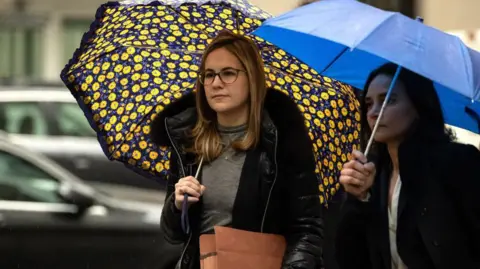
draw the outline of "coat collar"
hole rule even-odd
[[[151,125],[151,137],[153,142],[160,146],[170,146],[170,140],[168,136],[180,143],[184,143],[188,138],[188,133],[193,127],[197,120],[197,114],[195,106],[195,93],[191,92],[163,109],[153,121]],[[266,138],[269,140],[273,140],[276,131],[288,136],[298,136],[299,132],[306,136],[306,131],[303,116],[294,101],[289,97],[281,92],[273,89],[268,88],[264,106],[264,112],[262,123],[262,138]],[[165,123],[168,125],[167,131]]]
[[[315,162],[312,138],[305,125],[305,119],[297,104],[288,96],[280,91],[272,89],[268,89],[264,104],[264,114],[262,122],[261,138],[260,145],[270,157],[279,157],[278,162],[281,164],[286,164],[296,171],[301,172],[308,171],[315,168]],[[169,105],[164,108],[151,123],[151,138],[152,142],[160,146],[172,146],[168,134],[177,146],[182,146],[187,145],[192,142],[188,135],[191,131],[196,122],[197,118],[195,106],[195,93],[190,93]],[[165,127],[167,123],[168,129]]]

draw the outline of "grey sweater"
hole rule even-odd
[[[236,151],[229,146],[235,140],[244,136],[246,132],[246,125],[234,127],[225,127],[219,126],[218,129],[222,139],[222,143],[225,145],[225,149],[219,157],[210,163],[204,165],[201,172],[202,183],[206,188],[203,197],[203,208],[201,217],[200,230],[200,234],[209,233],[213,233],[213,226],[230,226],[232,221],[232,214],[233,206],[237,191],[246,153]]]

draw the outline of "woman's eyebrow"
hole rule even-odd
[[[240,68],[233,67],[231,66],[227,66],[229,67],[224,67],[221,69],[219,70],[222,71],[230,69],[237,70],[243,70]],[[215,72],[215,70],[211,68],[206,68],[205,71],[211,71]]]

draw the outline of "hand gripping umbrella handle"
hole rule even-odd
[[[184,233],[188,234],[190,233],[190,229],[188,211],[188,198],[189,196],[186,192],[184,195],[184,199],[182,204],[181,221],[181,226]],[[196,180],[199,176],[199,172],[200,173],[203,162],[203,156],[200,160],[195,176]]]

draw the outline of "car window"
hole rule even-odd
[[[35,102],[16,102],[14,103],[0,103],[0,129],[1,129],[9,133],[20,134],[43,135],[48,135],[49,132],[48,127],[48,122],[39,104]]]
[[[60,185],[58,181],[46,172],[33,164],[19,157],[4,151],[0,151],[0,200],[10,200],[53,203],[60,203],[62,202],[61,198],[57,195],[57,191]],[[16,196],[12,196],[12,192],[16,192]]]
[[[80,108],[76,103],[57,103],[58,110],[55,114],[57,118],[56,117],[56,122],[58,126],[59,134],[57,135],[66,136],[92,137],[96,136],[95,131],[91,127],[83,112]]]

